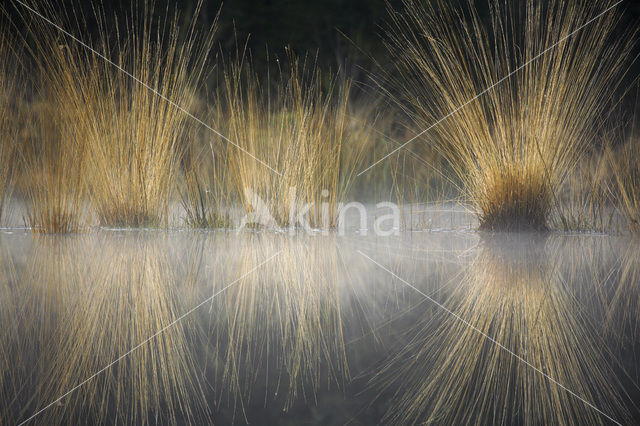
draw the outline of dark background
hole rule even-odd
[[[359,82],[365,81],[370,73],[381,69],[389,71],[388,53],[382,41],[388,18],[388,8],[402,9],[402,0],[303,0],[206,0],[198,17],[199,25],[210,26],[218,15],[217,37],[218,47],[228,54],[247,43],[255,70],[259,74],[264,72],[268,63],[267,58],[284,57],[284,46],[289,46],[298,57],[307,54],[316,59],[321,69],[344,73]],[[623,34],[640,23],[640,0],[626,0],[618,8],[622,15],[619,31]],[[195,10],[198,0],[156,0],[158,11],[177,9],[184,20],[185,27]],[[58,8],[69,10],[81,8],[85,16],[91,16],[90,2],[85,0],[48,0]],[[126,16],[132,3],[113,0],[102,2],[108,15]],[[15,30],[19,32],[22,22],[17,11],[22,9],[11,0],[2,0],[5,13],[13,21]],[[628,76],[630,86],[640,73],[640,61],[636,60]],[[486,0],[477,0],[480,9],[486,11]],[[91,34],[79,34],[80,38],[90,40]],[[452,3],[466,0],[451,0]],[[89,31],[96,26],[89,25]]]
[[[271,56],[282,55],[284,46],[289,46],[299,55],[307,53],[318,57],[321,68],[344,72],[351,77],[359,81],[366,79],[368,71],[375,71],[376,65],[387,69],[388,56],[383,40],[388,14],[388,7],[398,10],[402,8],[402,0],[311,0],[214,0],[206,2],[199,19],[204,23],[211,22],[219,11],[218,35],[220,44],[226,52],[235,47],[237,41],[247,41],[258,73],[265,68],[267,49]],[[626,0],[617,8],[623,14],[619,30],[621,34],[640,24],[640,0]],[[177,0],[169,3],[180,4],[185,15],[191,15],[198,0]],[[640,61],[636,61],[629,75],[629,83],[640,74]],[[475,0],[478,6],[488,18],[487,0]],[[452,4],[461,0],[449,0]]]
[[[289,46],[300,55],[306,52],[317,53],[321,64],[335,68],[349,62],[367,62],[367,55],[383,60],[386,54],[381,38],[388,15],[387,8],[402,9],[402,0],[311,0],[205,0],[198,18],[202,25],[211,24],[219,12],[220,16],[217,34],[220,45],[228,50],[235,46],[235,40],[247,41],[256,62],[262,62],[267,47],[273,53],[282,52],[283,46]],[[185,20],[193,15],[198,0],[156,0],[158,10],[164,10],[167,5],[178,10]],[[618,7],[624,14],[622,28],[640,23],[640,0],[626,0]],[[131,2],[107,0],[102,2],[108,11],[123,15],[127,14]],[[52,3],[59,7],[68,9],[82,7],[88,7],[89,1],[58,0]],[[11,0],[3,0],[5,10],[17,24],[16,9],[21,9]],[[485,9],[486,0],[477,0],[481,9]],[[450,0],[454,3],[461,0]]]

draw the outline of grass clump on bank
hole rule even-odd
[[[107,226],[161,226],[167,224],[169,206],[178,170],[181,146],[190,127],[199,125],[185,111],[189,110],[194,100],[194,94],[201,79],[213,40],[213,31],[198,32],[192,25],[182,34],[178,26],[179,14],[170,12],[158,19],[154,1],[144,1],[132,7],[121,28],[107,28],[105,13],[97,6],[92,17],[67,18],[48,2],[41,6],[45,16],[50,16],[63,27],[83,29],[92,18],[98,23],[97,39],[89,43],[97,52],[92,52],[71,39],[62,41],[56,29],[43,20],[35,20],[30,24],[32,51],[39,67],[46,77],[43,83],[60,103],[72,128],[69,142],[80,145],[83,152],[91,203],[101,224]]]
[[[260,214],[258,205],[264,205],[275,221],[274,226],[297,226],[299,214],[307,214],[310,227],[326,229],[337,226],[338,202],[345,199],[371,136],[371,127],[364,123],[367,117],[353,117],[351,109],[350,82],[338,82],[335,77],[324,78],[315,65],[300,61],[290,54],[287,68],[279,70],[279,75],[272,81],[262,79],[255,75],[248,60],[242,57],[237,58],[226,65],[220,75],[209,111],[210,120],[218,130],[236,144],[229,144],[211,133],[193,149],[205,159],[204,168],[187,163],[185,198],[188,222],[195,226],[203,223],[208,225],[228,222],[227,210],[232,203],[240,207],[241,211]]]
[[[352,152],[347,156],[348,143],[363,144],[363,140],[356,135],[349,135],[347,110],[349,102],[349,82],[339,87],[335,81],[330,82],[330,88],[323,90],[321,73],[312,66],[298,63],[295,58],[290,58],[291,63],[289,72],[282,75],[272,91],[262,87],[251,71],[235,68],[226,75],[220,98],[223,109],[222,116],[227,124],[225,128],[228,135],[246,150],[263,159],[283,175],[279,176],[238,150],[231,151],[230,163],[232,179],[237,193],[241,194],[245,209],[253,209],[245,192],[249,188],[270,207],[279,226],[287,226],[295,219],[294,215],[305,205],[310,204],[309,223],[312,227],[334,227],[337,220],[337,203],[349,188],[349,174],[355,170],[347,162],[358,161],[359,152]],[[327,204],[328,214],[322,215],[322,203]]]
[[[496,0],[490,2],[491,24],[485,27],[473,2],[463,2],[463,9],[457,10],[441,0],[429,3],[406,0],[404,13],[392,13],[393,31],[388,45],[398,54],[396,58],[400,75],[401,106],[424,130],[439,122],[426,136],[446,158],[464,189],[464,194],[476,211],[482,230],[545,230],[560,186],[568,172],[573,168],[583,150],[595,136],[599,120],[619,81],[629,43],[612,36],[618,15],[615,10],[608,11],[576,33],[576,30],[604,11],[613,2],[565,2],[553,0],[544,5],[528,0],[519,6]]]

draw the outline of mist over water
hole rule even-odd
[[[312,423],[433,422],[437,424],[468,423],[610,423],[608,417],[627,425],[640,419],[638,354],[640,290],[640,245],[635,240],[593,235],[491,235],[472,232],[404,232],[398,237],[280,235],[266,232],[101,231],[93,234],[56,237],[17,232],[0,234],[0,422],[17,424],[57,400],[32,421],[41,424],[80,422],[152,423],[227,422],[258,424],[306,420]]]

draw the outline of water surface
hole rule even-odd
[[[640,345],[640,241],[599,235],[488,235],[472,232],[405,232],[395,237],[278,234],[266,232],[99,231],[65,237],[37,236],[16,230],[0,234],[0,424],[15,424],[33,417],[30,424],[88,423],[214,423],[363,424],[428,421],[438,424],[491,423],[523,424],[594,423],[634,424],[640,420]]]

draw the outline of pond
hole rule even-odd
[[[638,424],[640,420],[640,240],[602,235],[534,234],[491,235],[466,230],[407,232],[384,238],[350,233],[344,236],[232,231],[100,231],[68,236],[38,236],[15,230],[0,234],[0,424],[116,423],[357,424],[429,422],[437,424],[496,423],[511,424]]]

